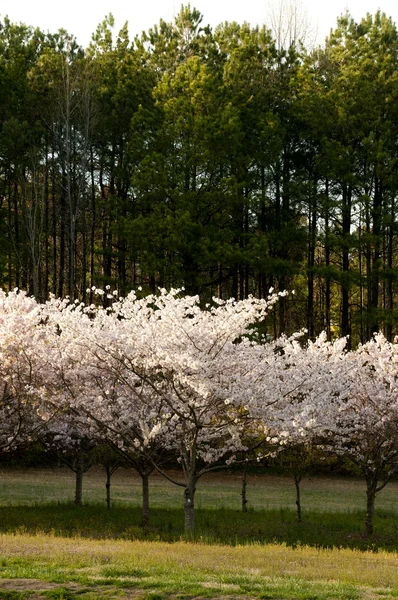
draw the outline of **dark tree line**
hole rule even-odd
[[[268,29],[226,22],[214,30],[204,25],[199,11],[184,6],[173,23],[162,22],[132,42],[125,26],[114,38],[111,16],[100,24],[89,47],[83,50],[65,30],[52,35],[5,19],[0,26],[0,285],[5,288],[22,287],[42,301],[51,293],[89,300],[91,286],[117,288],[122,295],[138,284],[146,290],[184,286],[188,294],[199,293],[204,300],[212,296],[244,298],[249,294],[264,297],[270,288],[296,290],[295,297],[281,300],[270,335],[307,326],[310,338],[325,328],[330,336],[350,334],[354,344],[367,339],[381,327],[389,340],[397,333],[397,269],[398,33],[393,21],[380,12],[357,23],[349,15],[343,16],[323,46],[308,52],[297,39],[282,49]]]

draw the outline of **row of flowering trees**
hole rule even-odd
[[[330,343],[323,334],[313,342],[303,343],[301,333],[266,343],[260,326],[279,296],[271,293],[267,300],[250,298],[240,301],[215,299],[203,308],[198,297],[185,296],[178,290],[143,297],[132,291],[125,299],[105,291],[102,307],[52,298],[42,305],[18,290],[8,293],[0,292],[0,452],[4,452],[27,439],[39,439],[49,447],[89,449],[105,442],[137,469],[143,480],[144,516],[148,518],[148,476],[154,468],[184,490],[185,529],[193,531],[195,493],[199,479],[204,473],[254,454],[279,453],[285,449],[306,446],[346,457],[358,466],[366,479],[367,499],[366,528],[372,534],[375,496],[398,470],[398,399],[397,381],[398,345],[389,342],[380,334],[356,350],[347,351],[344,338]],[[164,460],[171,456],[182,466],[179,477],[163,471]],[[84,471],[84,461],[81,457],[80,470]]]

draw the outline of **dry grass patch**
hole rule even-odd
[[[382,552],[377,553],[340,549],[329,550],[306,547],[291,548],[278,544],[229,547],[182,542],[171,544],[157,542],[65,539],[48,536],[2,535],[0,539],[0,555],[2,559],[0,577],[8,580],[12,578],[36,579],[65,585],[71,583],[90,586],[110,586],[119,590],[129,588],[160,591],[165,594],[195,595],[199,596],[240,595],[264,598],[299,598],[324,599],[335,598],[348,599],[398,596],[398,554]]]

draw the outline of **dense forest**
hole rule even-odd
[[[115,36],[111,15],[99,25],[88,48],[80,48],[73,36],[63,30],[52,34],[4,19],[0,26],[0,286],[6,289],[23,288],[42,301],[51,293],[92,302],[91,286],[110,286],[123,295],[137,285],[145,291],[183,286],[188,294],[199,294],[205,303],[210,297],[267,297],[269,288],[295,290],[295,295],[281,299],[268,334],[274,336],[306,326],[310,338],[325,329],[329,337],[349,334],[354,345],[381,329],[390,341],[398,331],[398,228],[398,35],[396,25],[385,14],[367,15],[359,24],[345,14],[320,48],[308,49],[293,37],[288,45],[278,43],[270,29],[225,22],[213,30],[204,24],[201,13],[187,5],[170,24],[163,21],[131,42],[126,26]]]

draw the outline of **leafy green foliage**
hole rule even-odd
[[[146,292],[161,287],[185,287],[188,293],[199,293],[205,302],[212,296],[244,298],[251,294],[265,298],[269,288],[297,290],[295,300],[282,300],[269,329],[274,335],[307,327],[310,339],[325,328],[329,336],[351,334],[352,344],[365,341],[381,327],[389,340],[394,336],[397,307],[396,221],[398,181],[396,165],[398,41],[396,25],[380,11],[357,22],[348,14],[340,18],[324,45],[310,52],[294,43],[282,48],[268,28],[225,22],[212,31],[199,11],[187,4],[170,24],[163,21],[132,41],[126,25],[115,35],[112,14],[100,23],[88,48],[83,50],[68,32],[47,33],[4,19],[0,26],[0,286],[25,288],[42,300],[52,293],[92,300],[91,286],[113,285],[123,295],[138,284]]]

